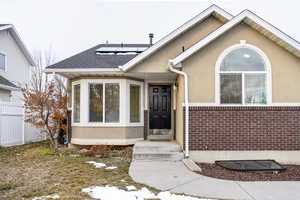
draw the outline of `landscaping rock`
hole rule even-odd
[[[86,149],[82,149],[77,152],[81,155],[88,156],[94,155],[92,154],[94,153],[90,150]]]

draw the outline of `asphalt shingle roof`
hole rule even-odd
[[[17,86],[5,78],[1,76],[0,77],[0,84],[11,87],[13,87],[17,88]]]
[[[87,50],[77,54],[73,56],[54,64],[47,67],[49,69],[57,69],[63,68],[67,69],[74,68],[115,68],[128,62],[136,56],[138,54],[105,54],[97,54],[95,51],[101,47],[121,47],[121,44],[101,44]],[[149,44],[122,44],[122,47],[149,47]]]

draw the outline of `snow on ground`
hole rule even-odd
[[[119,168],[115,166],[110,166],[112,167],[106,167],[105,169],[109,170],[113,170]]]
[[[91,198],[105,200],[115,200],[119,199],[126,200],[144,200],[149,199],[170,200],[206,200],[208,199],[203,199],[192,197],[187,197],[189,196],[171,194],[170,192],[160,192],[160,193],[156,195],[150,191],[146,188],[143,188],[139,190],[135,191],[127,191],[116,188],[118,187],[104,186],[106,187],[94,186],[96,187],[85,188],[81,191],[89,194]]]
[[[94,161],[89,161],[85,163],[91,164],[95,166],[95,168],[101,168],[106,167],[106,164],[102,163],[98,163]]]
[[[61,197],[59,195],[55,194],[51,195],[43,196],[38,197],[35,197],[31,200],[41,200],[54,199],[58,199]]]
[[[137,188],[135,186],[131,185],[130,186],[126,186],[126,189],[129,191],[137,190]]]

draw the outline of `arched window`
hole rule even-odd
[[[225,50],[219,58],[217,64],[217,75],[216,73],[217,87],[218,87],[216,96],[219,103],[220,104],[262,105],[270,103],[271,94],[270,87],[270,69],[269,62],[266,56],[262,51],[255,47],[251,45],[247,44],[241,44],[228,48],[230,49]]]

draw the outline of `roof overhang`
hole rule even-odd
[[[239,23],[244,22],[275,42],[280,46],[284,48],[296,56],[300,58],[300,43],[264,20],[248,10],[245,10],[228,22],[215,31],[210,34],[206,37],[198,42],[188,49],[173,59],[169,60],[169,61],[172,66],[181,67],[180,63],[208,44],[213,41]]]
[[[5,30],[11,31],[10,32],[20,48],[23,53],[30,64],[31,66],[35,66],[35,63],[29,51],[22,40],[16,29],[12,24],[7,24],[9,25],[0,26],[0,31]]]
[[[20,90],[18,88],[9,86],[2,84],[0,84],[0,89],[2,89],[11,91],[15,91]]]
[[[139,63],[151,55],[159,49],[192,27],[196,24],[204,20],[208,17],[212,15],[224,22],[231,20],[233,16],[221,8],[215,5],[213,5],[208,8],[199,14],[188,21],[178,28],[161,39],[152,46],[122,66],[118,67],[123,71],[127,71],[131,68]]]
[[[47,74],[56,73],[63,76],[67,78],[75,78],[85,76],[104,76],[109,75],[114,76],[118,76],[124,73],[118,68],[58,68],[60,69],[52,68],[48,68],[43,71]]]

